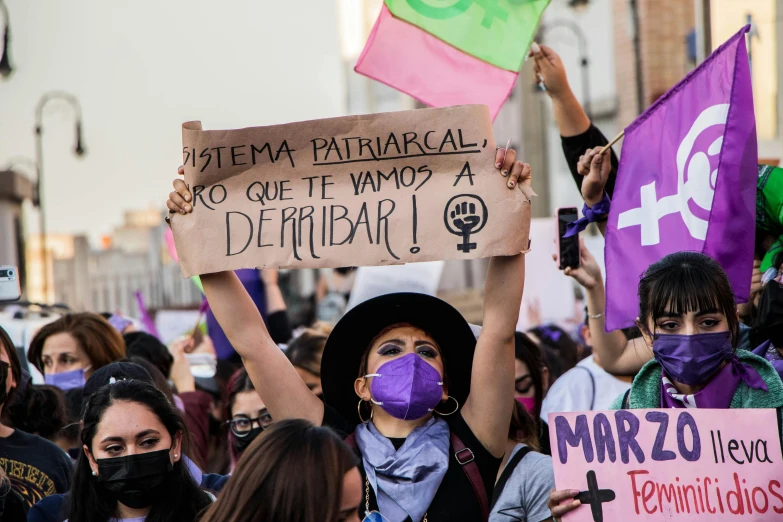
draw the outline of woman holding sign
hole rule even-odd
[[[783,383],[770,362],[745,350],[737,349],[739,334],[739,321],[736,306],[728,277],[718,263],[706,255],[693,252],[678,252],[665,257],[648,268],[639,283],[639,326],[647,346],[652,348],[653,359],[644,365],[627,393],[614,401],[612,409],[677,408],[777,408],[779,419],[783,418]],[[583,243],[581,247],[582,266],[571,274],[587,287],[592,330],[604,336],[603,314],[593,309],[605,302],[600,270]],[[556,517],[577,508],[581,503],[572,499],[578,491],[553,491],[550,495],[550,508]]]
[[[435,297],[419,294],[391,294],[369,300],[349,311],[336,325],[324,349],[321,372],[324,402],[318,399],[302,381],[293,366],[269,336],[262,319],[232,271],[201,276],[205,292],[219,322],[242,357],[250,377],[274,419],[299,418],[343,432],[362,460],[361,471],[365,494],[361,509],[369,520],[394,522],[430,520],[487,520],[495,480],[504,453],[514,394],[514,333],[524,282],[524,254],[491,259],[485,286],[483,331],[477,342],[468,323],[453,307]],[[530,178],[530,166],[516,161],[515,151],[497,151],[496,166],[505,177],[499,177],[511,191]],[[191,196],[182,180],[177,180],[167,205],[172,212],[191,212]],[[514,224],[509,222],[509,233],[517,233]]]

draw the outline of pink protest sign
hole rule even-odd
[[[772,409],[641,409],[598,412],[549,413],[549,426],[557,490],[577,489],[582,506],[563,517],[564,522],[643,521],[712,521],[733,520],[758,522],[780,520],[783,513],[783,459],[776,411]]]

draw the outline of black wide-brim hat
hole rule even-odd
[[[469,324],[455,308],[440,299],[425,294],[411,293],[394,293],[377,297],[364,302],[347,312],[336,325],[326,341],[321,364],[321,380],[325,403],[336,410],[347,421],[358,425],[361,421],[357,409],[360,398],[355,394],[354,383],[359,374],[362,357],[372,341],[387,327],[401,323],[407,323],[424,331],[436,341],[441,351],[448,387],[448,394],[457,400],[461,409],[469,394],[473,358],[476,344],[476,338]]]

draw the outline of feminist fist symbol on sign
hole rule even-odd
[[[499,6],[500,0],[406,0],[410,7],[422,15],[432,19],[445,20],[459,15],[465,12],[474,4],[478,5],[486,11],[481,25],[487,28],[491,27],[496,17],[505,22],[508,18],[508,10]],[[537,0],[506,0],[510,5],[521,5],[527,2],[532,2]]]
[[[488,210],[482,199],[475,195],[463,194],[452,197],[447,204],[444,213],[444,220],[447,230],[454,235],[462,236],[463,242],[457,245],[457,250],[467,254],[472,250],[477,248],[477,244],[469,241],[470,235],[478,232],[485,226],[488,214]]]

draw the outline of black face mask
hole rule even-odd
[[[783,347],[783,285],[775,281],[771,281],[766,286],[764,291],[760,297],[758,311],[758,326],[777,349]]]
[[[252,442],[256,438],[263,432],[264,428],[257,427],[251,429],[247,435],[243,437],[238,437],[232,433],[232,443],[235,450],[239,454],[243,453]]]
[[[162,450],[152,452],[112,458],[97,459],[98,469],[97,480],[109,494],[113,495],[119,502],[132,509],[139,509],[151,506],[164,492],[161,486],[173,468],[169,455],[169,450]]]

